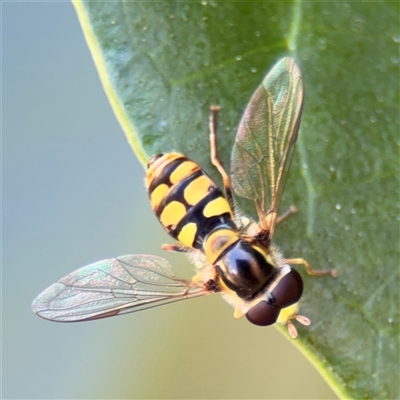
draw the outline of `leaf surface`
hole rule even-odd
[[[399,171],[399,11],[397,3],[287,2],[169,2],[115,2],[79,1],[74,4],[106,92],[131,146],[144,165],[149,155],[176,150],[192,158],[220,181],[209,161],[208,128],[209,105],[220,104],[219,144],[221,159],[228,165],[236,130],[246,104],[266,73],[280,57],[291,55],[297,59],[304,77],[305,101],[297,148],[283,198],[282,211],[292,203],[301,211],[277,229],[274,237],[287,257],[304,257],[316,268],[337,268],[340,276],[335,280],[304,277],[306,286],[301,312],[312,320],[311,327],[301,328],[297,344],[319,368],[339,396],[347,398],[399,398],[399,223],[398,219]],[[250,203],[242,202],[241,206],[254,216]]]

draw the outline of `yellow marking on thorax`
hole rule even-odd
[[[197,178],[188,184],[184,191],[184,197],[187,203],[191,205],[195,205],[196,204],[205,197],[207,196],[209,187],[212,183],[208,177],[204,175],[202,175]]]
[[[227,200],[223,197],[219,197],[209,202],[204,208],[203,212],[204,216],[208,218],[221,215],[225,213],[230,213],[233,219],[233,217],[232,212],[229,204]]]
[[[181,230],[177,238],[180,242],[187,246],[192,248],[195,237],[197,231],[197,227],[196,223],[191,222],[191,223],[186,224]]]
[[[175,184],[179,182],[184,178],[189,175],[194,171],[198,170],[199,166],[193,162],[191,161],[184,161],[171,173],[170,177],[169,177],[172,184]]]
[[[160,218],[160,222],[166,227],[171,226],[176,226],[186,214],[186,210],[185,206],[181,203],[176,201],[173,201],[167,205],[163,210],[159,218]]]
[[[255,244],[252,244],[252,247],[256,249],[259,253],[261,253],[268,263],[277,268],[276,262],[274,261],[269,252],[267,252],[267,249],[263,247],[259,246]]]
[[[150,195],[150,199],[151,205],[154,210],[158,210],[157,209],[164,198],[169,189],[168,185],[164,184],[161,184],[155,188]]]
[[[215,262],[222,253],[224,251],[230,246],[239,240],[238,234],[234,231],[230,229],[220,229],[207,236],[203,244],[203,248],[206,255],[208,261],[212,264]]]

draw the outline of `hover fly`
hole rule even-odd
[[[309,325],[309,319],[298,314],[298,304],[303,291],[302,277],[290,264],[303,264],[309,275],[335,275],[335,270],[315,271],[303,258],[285,258],[271,242],[277,224],[296,210],[292,208],[280,217],[278,212],[299,129],[303,100],[303,83],[300,68],[292,58],[283,58],[274,66],[253,95],[240,122],[231,158],[231,176],[228,175],[218,157],[216,131],[218,107],[212,107],[210,121],[211,160],[222,176],[223,190],[219,188],[201,167],[184,155],[176,152],[155,155],[148,161],[146,183],[152,209],[163,227],[178,242],[162,246],[164,250],[187,253],[194,260],[196,274],[190,281],[175,276],[168,261],[156,255],[127,255],[94,263],[69,274],[40,294],[32,304],[33,311],[42,318],[60,322],[87,321],[119,315],[219,292],[225,300],[234,306],[234,317],[246,316],[251,323],[262,326],[272,325],[277,322],[286,324],[292,338],[297,337],[297,330],[291,321],[295,319],[303,325]],[[258,217],[258,222],[239,216],[233,198],[232,190],[238,196],[253,200]]]

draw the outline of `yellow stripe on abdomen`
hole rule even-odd
[[[159,217],[161,223],[167,228],[172,226],[173,227],[177,225],[182,219],[186,214],[186,210],[185,206],[181,203],[177,201],[173,201],[168,204],[164,208]]]
[[[183,226],[177,238],[180,242],[189,247],[193,247],[197,231],[197,224],[193,222],[192,222]]]
[[[205,253],[208,261],[213,264],[221,254],[229,247],[238,241],[239,237],[237,233],[231,229],[218,229],[209,235],[204,242],[203,247]]]
[[[229,213],[232,215],[231,207],[230,206],[227,200],[223,197],[219,197],[209,202],[204,208],[203,213],[206,218],[208,218],[221,215],[225,213]]]
[[[160,204],[164,199],[166,195],[169,190],[169,186],[165,184],[160,184],[160,185],[156,187],[150,195],[150,199],[151,205],[154,211],[156,211]]]
[[[154,179],[160,176],[168,165],[177,160],[184,157],[184,156],[178,153],[167,153],[154,160],[152,164],[148,168],[146,175],[145,183],[147,189],[149,189]]]
[[[190,175],[195,171],[199,170],[200,168],[198,165],[191,161],[184,161],[172,172],[170,176],[170,180],[171,184],[175,184],[181,181],[185,177]]]
[[[209,188],[212,184],[212,182],[206,175],[202,175],[197,178],[188,184],[184,191],[184,198],[186,202],[190,205],[194,205],[196,204],[205,197],[206,197],[209,192]]]

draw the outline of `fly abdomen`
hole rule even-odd
[[[176,153],[153,156],[149,161],[146,182],[152,208],[160,222],[168,233],[186,246],[197,249],[201,249],[204,238],[219,225],[225,225],[235,229],[232,210],[227,200],[221,191],[205,172],[195,163],[183,155]]]

